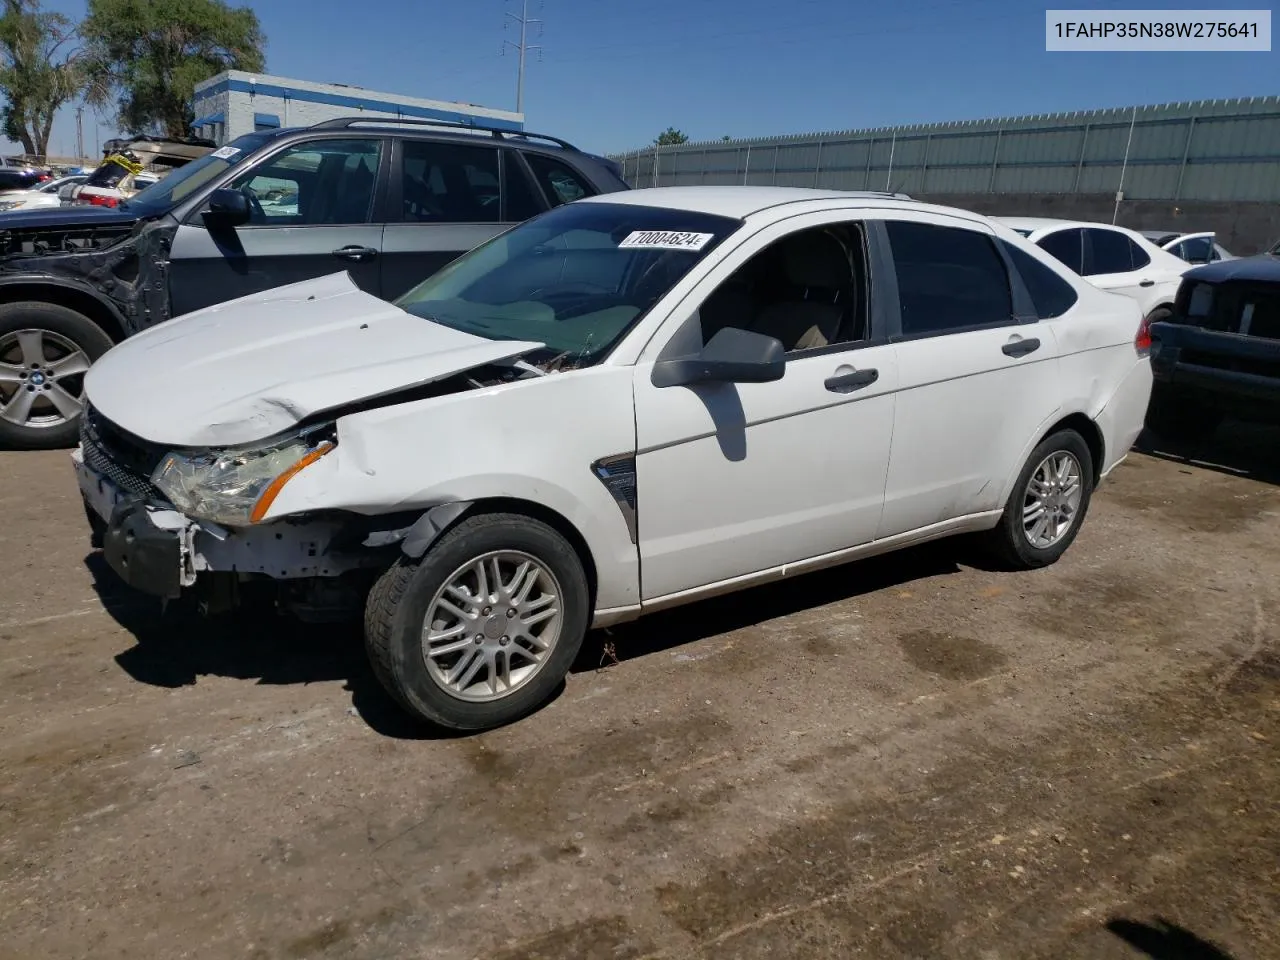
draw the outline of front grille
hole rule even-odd
[[[125,492],[148,499],[164,499],[149,479],[167,450],[136,437],[113,424],[88,404],[81,420],[80,437],[85,464],[109,479]]]

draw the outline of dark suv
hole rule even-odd
[[[1171,318],[1151,325],[1151,361],[1154,383],[1146,424],[1168,439],[1198,440],[1207,438],[1225,416],[1280,424],[1280,256],[1262,255],[1218,262],[1188,270],[1183,279]]]
[[[168,318],[277,286],[345,270],[362,289],[390,301],[466,251],[522,220],[579,197],[628,189],[616,164],[550,136],[434,122],[343,118],[312,126],[250,133],[184,166],[115,208],[66,207],[0,214],[0,446],[34,449],[70,445],[76,441],[85,371],[117,341]]]

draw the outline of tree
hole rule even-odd
[[[673,127],[669,127],[655,139],[655,143],[659,146],[669,146],[682,144],[688,142],[688,136],[681,131]]]
[[[6,101],[0,116],[0,126],[7,137],[21,143],[25,154],[37,157],[47,156],[52,125],[57,111],[83,89],[82,55],[74,45],[77,32],[72,20],[61,14],[42,10],[39,0],[3,0],[0,16],[0,89]]]
[[[196,84],[228,68],[256,72],[264,69],[264,39],[256,14],[247,7],[233,8],[221,0],[88,0],[88,14],[81,28],[91,56],[93,71],[88,100],[102,107],[115,100],[120,126],[131,133],[161,132],[172,137],[189,136],[193,119],[192,101]]]

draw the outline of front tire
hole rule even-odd
[[[512,722],[541,707],[564,680],[581,647],[590,620],[590,593],[582,563],[573,547],[549,525],[520,514],[484,514],[464,520],[441,537],[418,562],[403,557],[377,581],[367,601],[365,620],[366,646],[374,672],[397,703],[417,717],[444,728],[466,731],[485,730]]]
[[[1035,569],[1055,563],[1075,539],[1087,513],[1093,488],[1094,464],[1088,445],[1077,431],[1066,429],[1050,435],[1035,448],[1019,475],[998,525],[987,534],[987,547],[1002,565],[1015,570]]]
[[[77,443],[80,415],[84,400],[84,379],[90,365],[114,345],[110,337],[88,317],[61,305],[38,301],[22,301],[0,305],[0,447],[29,450],[68,447]]]

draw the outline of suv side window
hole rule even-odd
[[[1038,240],[1037,245],[1077,274],[1084,274],[1083,253],[1083,229],[1073,228],[1052,233]]]
[[[513,223],[522,222],[542,212],[544,205],[537,197],[536,191],[515,150],[505,149],[503,153],[504,222]]]
[[[888,220],[885,224],[892,250],[899,294],[902,334],[907,337],[935,334],[971,328],[1014,323],[1011,291],[1007,271],[991,237],[975,230],[907,221]]]
[[[501,208],[498,148],[407,139],[402,142],[403,149],[401,194],[402,202],[401,221],[408,222],[451,223],[499,223]]]
[[[558,160],[540,154],[526,153],[525,157],[552,207],[576,200],[596,192],[568,165]]]
[[[251,210],[250,225],[336,225],[370,223],[383,143],[382,139],[324,139],[293,144],[232,181],[228,186],[249,194]]]
[[[1085,231],[1088,239],[1084,276],[1126,273],[1131,272],[1150,262],[1148,257],[1125,235],[1116,231],[1094,228]]]
[[[1004,248],[1027,289],[1039,319],[1051,319],[1063,315],[1076,303],[1078,296],[1073,287],[1053,270],[1022,249],[1010,243],[1003,243]]]
[[[863,225],[857,222],[812,228],[793,233],[769,245],[740,267],[703,301],[698,312],[704,346],[724,326],[741,329],[777,338],[790,353],[867,340],[868,285]]]

